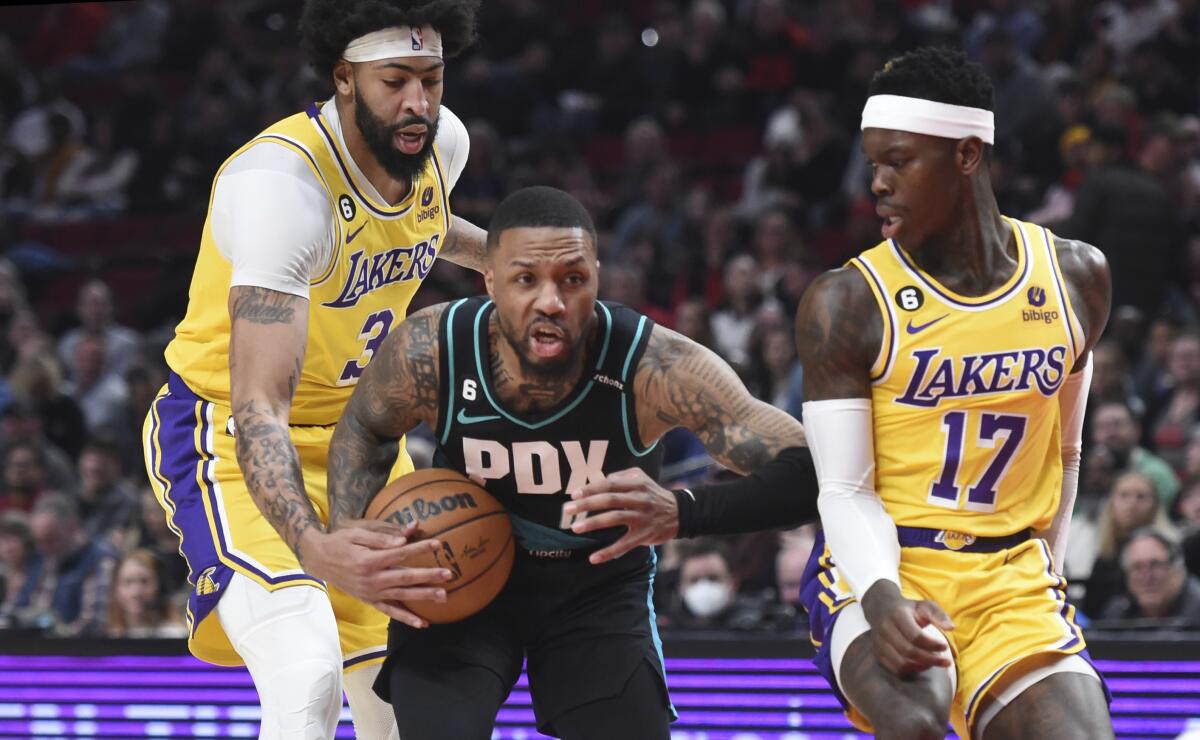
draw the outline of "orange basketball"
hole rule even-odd
[[[384,520],[403,526],[414,521],[420,525],[420,539],[438,538],[442,545],[439,551],[409,562],[412,567],[445,567],[454,575],[444,585],[447,595],[447,602],[415,601],[402,606],[431,623],[446,623],[460,621],[479,611],[492,601],[506,583],[512,568],[515,549],[510,520],[504,507],[484,489],[460,473],[447,469],[433,468],[416,471],[391,482],[374,497],[366,512],[366,518]]]

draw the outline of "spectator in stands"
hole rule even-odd
[[[45,475],[44,487],[62,492],[73,492],[77,490],[77,480],[74,460],[44,435],[44,421],[35,411],[21,404],[13,403],[0,410],[0,458],[6,458],[9,449],[15,444],[32,444],[38,449]]]
[[[1133,164],[1123,156],[1127,138],[1126,130],[1113,125],[1100,124],[1093,129],[1094,160],[1077,193],[1071,218],[1060,229],[1061,235],[1098,245],[1105,254],[1117,279],[1113,283],[1113,306],[1132,305],[1151,315],[1159,308],[1168,292],[1165,288],[1176,283],[1181,276],[1183,242],[1177,207],[1160,181],[1143,168],[1151,164],[1148,157]]]
[[[761,314],[774,310],[776,306],[773,300],[765,300],[758,286],[758,262],[752,255],[743,254],[733,258],[727,264],[725,274],[725,304],[712,316],[713,348],[737,369],[744,372],[749,365],[751,341],[755,327]]]
[[[1167,369],[1171,385],[1170,389],[1150,402],[1147,415],[1147,436],[1154,450],[1175,469],[1182,469],[1189,430],[1200,420],[1200,333],[1187,332],[1178,336],[1171,342],[1167,363]]]
[[[47,490],[47,475],[44,455],[41,446],[34,440],[18,440],[8,446],[4,454],[3,490],[0,494],[0,511],[12,509],[30,511],[34,504]]]
[[[673,302],[676,306],[689,297],[699,297],[710,307],[721,305],[724,300],[724,289],[726,260],[737,240],[736,225],[732,210],[728,208],[714,208],[704,215],[699,224],[692,224],[698,232],[695,245],[676,279]]]
[[[1088,521],[1082,520],[1077,524],[1073,523],[1067,560],[1072,567],[1067,576],[1083,583],[1086,592],[1082,604],[1084,613],[1094,617],[1101,614],[1112,599],[1124,593],[1124,578],[1120,565],[1120,552],[1135,530],[1149,525],[1173,534],[1174,530],[1157,495],[1153,481],[1140,473],[1128,472],[1118,477],[1102,510],[1092,536],[1088,529]],[[1079,543],[1071,543],[1071,539],[1077,539]]]
[[[1171,506],[1179,490],[1179,480],[1171,466],[1162,459],[1138,444],[1141,434],[1141,429],[1130,408],[1120,401],[1102,402],[1090,410],[1093,446],[1089,453],[1102,458],[1107,457],[1109,465],[1114,472],[1137,471],[1153,481],[1161,503],[1164,508]]]
[[[647,315],[657,323],[670,328],[673,324],[672,315],[665,310],[654,305],[647,300],[644,273],[640,270],[618,262],[606,266],[600,277],[600,297],[605,300],[621,303]]]
[[[74,345],[74,361],[71,366],[73,379],[73,396],[83,412],[88,432],[92,434],[115,434],[119,433],[125,409],[128,392],[123,377],[105,372],[107,356],[105,345],[101,339],[93,336],[83,336]]]
[[[1200,627],[1200,579],[1187,573],[1179,545],[1172,535],[1153,528],[1146,528],[1135,532],[1122,550],[1121,562],[1129,594],[1113,601],[1103,612],[1104,619],[1152,620],[1158,628]]]
[[[91,439],[84,447],[79,458],[79,501],[83,525],[90,540],[103,542],[118,550],[120,537],[137,515],[138,505],[136,496],[128,482],[121,477],[121,462],[119,449],[115,443],[108,439],[96,437]]]
[[[752,340],[747,385],[755,396],[799,418],[802,401],[803,370],[797,358],[793,330],[781,321],[761,322]]]
[[[1089,411],[1093,412],[1104,402],[1119,402],[1126,406],[1135,418],[1142,418],[1145,412],[1145,404],[1136,394],[1126,355],[1120,345],[1113,339],[1105,339],[1100,341],[1092,351],[1093,374],[1089,394]]]
[[[22,590],[27,579],[27,571],[34,554],[33,541],[28,518],[23,512],[7,511],[0,515],[0,629],[10,626],[15,609],[18,595]]]
[[[138,358],[140,340],[136,332],[117,323],[115,319],[115,305],[111,289],[102,280],[93,279],[83,285],[79,292],[76,313],[80,326],[67,332],[58,343],[59,359],[69,368],[76,364],[76,347],[84,337],[98,338],[102,342],[105,360],[103,371],[105,375],[114,375],[121,377]],[[71,380],[78,382],[78,378],[72,376]]]
[[[17,609],[22,612],[25,626],[40,626],[59,636],[85,636],[102,634],[103,630],[115,557],[115,553],[103,544],[89,540],[82,525],[77,504],[66,495],[55,493],[42,496],[34,506],[30,522],[36,553],[28,571],[28,579],[18,598]]]
[[[53,355],[41,353],[24,356],[18,360],[9,376],[9,386],[14,402],[27,408],[40,419],[46,438],[69,456],[73,458],[79,454],[85,435],[83,414],[75,400],[63,392],[63,374]]]
[[[136,514],[120,538],[122,550],[141,549],[152,551],[162,568],[164,588],[173,593],[188,588],[187,580],[189,573],[186,561],[180,553],[178,536],[170,530],[164,510],[148,484],[138,494],[138,505]]]
[[[146,412],[166,381],[165,366],[160,363],[135,364],[125,374],[127,397],[122,424],[113,434],[113,439],[118,446],[122,462],[121,467],[124,472],[141,470],[144,464],[142,433]]]
[[[187,628],[178,617],[179,610],[170,602],[169,593],[162,580],[162,568],[155,554],[146,549],[135,549],[121,556],[114,567],[105,636],[116,638],[180,638],[188,636]]]
[[[812,546],[811,541],[807,548],[800,546],[789,546],[781,547],[776,558],[776,590],[779,601],[784,604],[795,605],[799,603],[801,582],[804,570],[811,554]]]
[[[738,598],[738,586],[733,574],[728,547],[723,541],[698,539],[681,545],[678,582],[674,596],[663,616],[665,625],[675,628],[689,630],[718,629],[754,629],[759,624],[759,610]]]
[[[1178,499],[1177,508],[1181,520],[1180,525],[1182,530],[1181,543],[1185,561],[1188,571],[1194,575],[1200,576],[1200,478],[1192,478],[1183,488]]]

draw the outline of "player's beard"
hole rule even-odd
[[[569,377],[584,349],[586,340],[574,336],[561,324],[554,323],[565,335],[569,349],[562,357],[550,360],[531,357],[529,351],[529,341],[537,323],[531,324],[524,333],[512,330],[498,314],[497,323],[501,334],[517,356],[522,376],[528,379],[546,384],[557,382],[572,382],[577,379]]]
[[[355,122],[368,148],[379,163],[392,178],[399,182],[412,182],[424,167],[431,155],[439,121],[417,116],[407,117],[397,124],[390,126],[374,114],[361,96],[355,96]],[[410,155],[398,150],[394,142],[395,135],[401,129],[416,124],[423,124],[427,127],[426,138],[421,150],[417,154]]]

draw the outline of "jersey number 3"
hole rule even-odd
[[[1027,418],[1022,415],[986,413],[981,414],[976,447],[996,450],[978,481],[968,487],[966,501],[961,507],[971,511],[990,512],[995,511],[997,489],[1008,469],[1025,434]],[[967,411],[950,411],[943,416],[941,425],[948,438],[941,473],[931,486],[928,502],[947,508],[960,508],[961,488],[956,481],[966,442]]]
[[[383,309],[368,316],[358,337],[359,341],[365,341],[365,345],[360,355],[347,361],[338,380],[338,386],[350,385],[357,382],[368,364],[387,336],[394,320],[393,310]]]

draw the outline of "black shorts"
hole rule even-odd
[[[638,548],[615,561],[594,566],[586,561],[534,557],[518,548],[511,577],[503,590],[487,608],[462,622],[415,629],[393,620],[389,628],[388,655],[374,689],[386,701],[391,701],[390,676],[399,666],[410,672],[427,665],[441,669],[454,664],[486,667],[510,690],[520,676],[522,661],[526,658],[531,697],[539,731],[552,732],[555,718],[582,704],[619,696],[636,669],[644,662],[651,664],[661,684],[661,704],[669,707],[661,648],[651,602],[655,558],[649,548]]]

